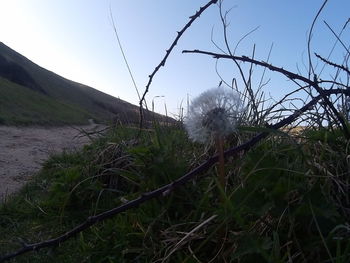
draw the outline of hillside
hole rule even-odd
[[[124,122],[137,122],[138,118],[138,107],[120,99],[111,96],[85,85],[71,81],[60,76],[39,66],[7,46],[0,41],[0,124],[50,124],[54,125],[61,124],[83,124],[88,122],[88,119],[93,119],[97,122],[106,122],[118,119]]]
[[[66,104],[43,94],[39,93],[20,85],[14,83],[6,79],[0,77],[0,124],[14,125],[19,124],[37,124],[41,125],[60,124],[84,124],[92,115],[75,105]]]

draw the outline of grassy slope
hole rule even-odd
[[[98,121],[108,121],[116,117],[125,121],[132,122],[137,122],[138,118],[138,107],[129,103],[111,96],[87,86],[71,81],[60,76],[39,66],[0,42],[0,53],[6,60],[19,65],[34,79],[47,94],[50,97],[64,104],[75,105],[83,111],[86,111]]]
[[[38,253],[31,253],[17,258],[16,262],[157,262],[169,255],[167,262],[206,262],[212,259],[216,262],[288,262],[332,262],[350,262],[350,243],[345,230],[349,220],[339,201],[346,201],[346,197],[337,192],[337,185],[333,184],[328,172],[339,175],[347,171],[345,159],[347,149],[341,136],[310,134],[310,139],[303,145],[296,145],[292,140],[275,138],[266,140],[240,158],[236,157],[227,161],[226,166],[229,177],[226,195],[220,195],[216,183],[216,169],[211,169],[203,176],[164,197],[146,203],[94,226],[54,249],[45,249]],[[0,255],[20,247],[16,238],[21,237],[26,241],[35,242],[59,235],[82,221],[91,214],[97,214],[139,196],[142,192],[151,190],[170,182],[194,167],[209,155],[204,156],[202,147],[190,143],[181,129],[169,129],[163,128],[143,134],[141,138],[135,141],[135,130],[120,128],[112,132],[108,138],[104,138],[77,154],[65,154],[51,158],[33,183],[24,188],[22,192],[0,208]],[[313,166],[313,162],[323,164],[331,170],[325,173]],[[193,235],[185,235],[193,230]],[[337,193],[337,199],[331,197]],[[340,176],[337,182],[342,183]]]
[[[0,77],[0,124],[5,124],[7,125],[20,124],[24,125],[29,124],[51,125],[49,124],[86,124],[91,116],[89,113],[76,106],[60,102],[43,94],[36,92],[22,86],[13,83]]]

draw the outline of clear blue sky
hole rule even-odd
[[[123,47],[141,93],[143,92],[149,75],[160,61],[176,35],[176,31],[180,30],[194,12],[208,0],[34,0],[0,0],[0,40],[36,63],[65,77],[92,87],[135,104],[139,103],[138,98],[123,60],[110,22],[109,7],[111,6]],[[307,33],[314,17],[323,1],[319,0],[291,0],[287,1],[275,0],[224,0],[224,8],[234,7],[228,17],[230,24],[228,31],[230,42],[234,48],[239,39],[248,32],[260,25],[259,29],[242,42],[236,53],[240,55],[250,55],[253,45],[256,44],[256,59],[266,60],[269,48],[274,43],[270,61],[274,64],[295,71],[297,66],[305,72],[303,62],[307,64]],[[177,113],[181,101],[186,99],[188,93],[192,98],[201,92],[218,84],[219,79],[215,71],[215,59],[200,55],[181,54],[182,49],[199,49],[218,51],[211,41],[211,31],[216,42],[223,47],[222,29],[217,6],[211,6],[185,34],[169,58],[165,67],[161,69],[155,77],[147,98],[149,106],[154,96],[166,96],[155,100],[156,110],[162,113],[165,101],[170,112]],[[350,0],[330,0],[316,25],[312,43],[313,49],[327,57],[335,39],[322,21],[326,20],[338,33],[350,15]],[[267,74],[272,79],[265,89],[276,99],[291,90],[290,82],[274,74]],[[238,74],[232,63],[220,62],[217,67],[228,82]],[[343,52],[342,48],[338,45],[331,58],[339,62]],[[350,43],[350,24],[343,34],[344,42]],[[256,81],[260,78],[259,71],[256,71]]]

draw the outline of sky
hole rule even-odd
[[[206,4],[209,0],[52,0],[0,0],[0,41],[41,66],[71,80],[82,83],[137,105],[139,100],[118,45],[111,21],[111,13],[114,19],[120,40],[140,93],[142,94],[148,81],[148,77],[164,56],[177,34],[199,7]],[[302,74],[306,75],[308,33],[315,16],[324,0],[223,0],[223,12],[230,10],[227,16],[229,23],[227,34],[229,44],[233,50],[241,38],[253,29],[258,28],[241,42],[236,50],[236,54],[250,56],[255,44],[255,58],[259,60],[267,60],[271,44],[273,46],[269,61],[273,64],[292,71],[300,70]],[[146,98],[149,106],[154,102],[156,112],[164,113],[164,103],[169,113],[177,115],[188,98],[192,99],[207,89],[217,86],[220,81],[218,74],[229,83],[235,78],[239,78],[239,73],[231,61],[217,61],[211,57],[195,54],[181,54],[184,49],[199,49],[217,52],[221,52],[213,43],[225,50],[222,25],[218,5],[213,5],[203,13],[185,33],[165,64],[156,75]],[[329,0],[316,23],[311,43],[311,49],[327,57],[335,42],[335,38],[323,22],[325,20],[336,32],[340,31],[349,18],[350,0]],[[285,78],[269,71],[264,78],[269,81],[265,88],[267,94],[276,100],[293,89],[293,84]],[[336,61],[340,61],[345,52],[338,43],[330,58]],[[350,24],[341,35],[345,43],[350,43]],[[254,79],[256,83],[260,81],[262,70],[254,68]],[[316,65],[321,68],[317,63],[317,59],[313,58]]]

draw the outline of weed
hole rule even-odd
[[[56,248],[29,255],[32,262],[74,262],[78,261],[91,262],[250,262],[292,262],[337,260],[342,263],[349,259],[348,219],[344,204],[334,197],[338,189],[330,172],[340,176],[346,167],[338,165],[328,173],[315,167],[315,160],[321,157],[323,167],[333,167],[334,158],[345,158],[346,146],[336,152],[330,149],[329,141],[315,141],[314,136],[300,144],[282,137],[273,136],[238,159],[226,161],[227,189],[219,195],[215,167],[209,170],[206,177],[194,181],[162,198],[158,198],[94,226]],[[88,216],[104,211],[136,197],[142,192],[149,191],[178,178],[206,156],[200,155],[203,150],[202,146],[190,142],[181,128],[159,126],[143,133],[142,137],[136,137],[137,130],[125,127],[118,127],[110,131],[107,137],[99,139],[79,152],[54,156],[48,160],[39,175],[18,194],[3,204],[0,210],[1,254],[21,246],[12,237],[21,237],[26,242],[39,241],[56,236],[82,221]],[[27,262],[29,257],[19,256],[16,262]],[[333,134],[331,136],[341,136],[341,132]]]

